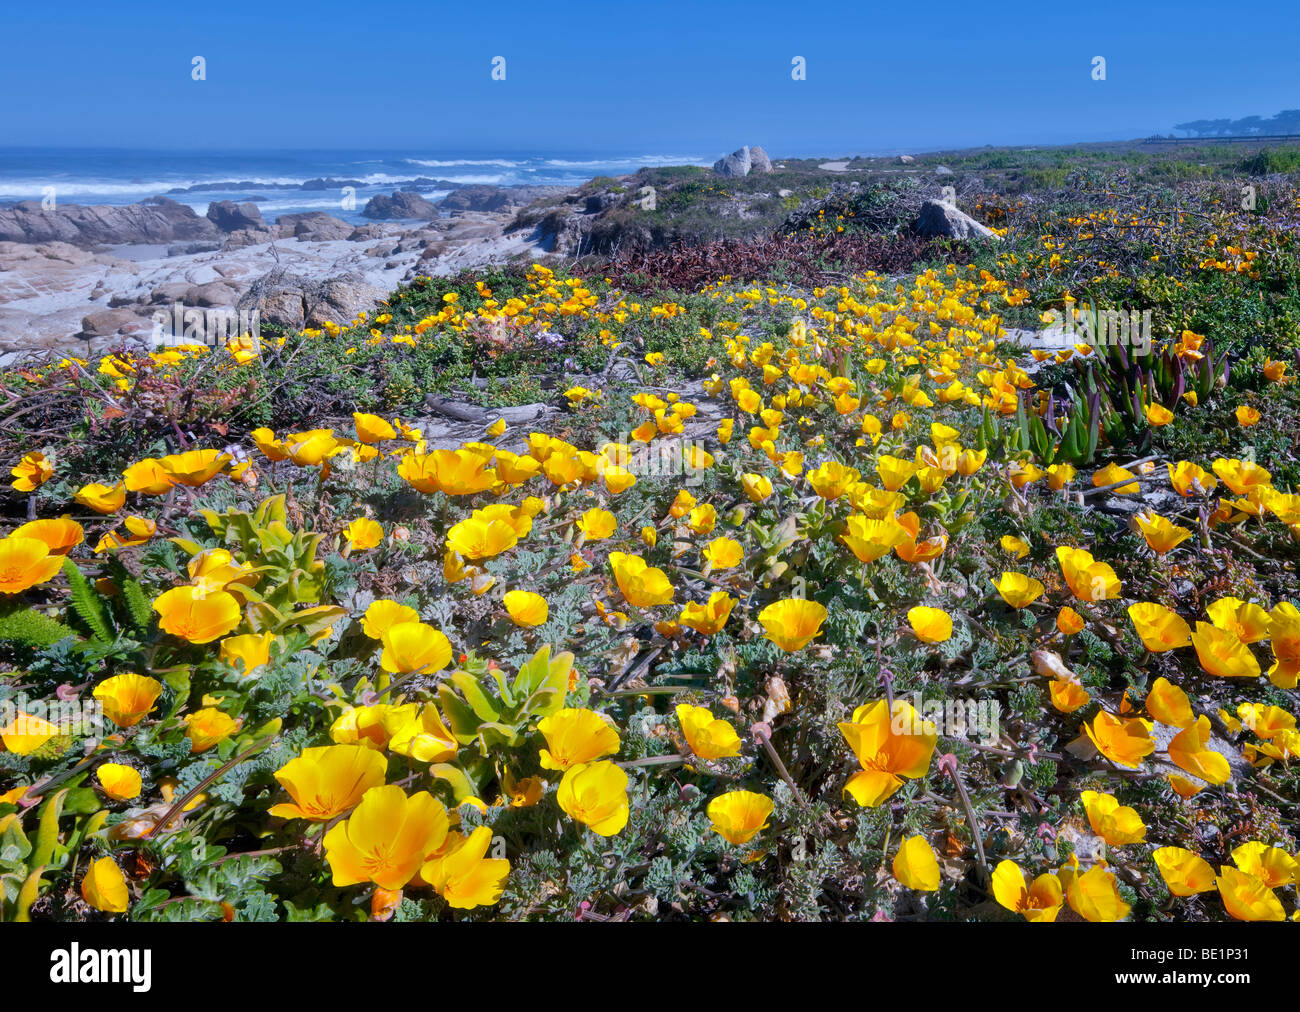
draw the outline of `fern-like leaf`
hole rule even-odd
[[[70,600],[74,610],[91,632],[95,639],[104,643],[112,643],[113,637],[108,622],[100,603],[98,594],[90,582],[81,572],[72,560],[64,559],[63,571],[70,583]]]
[[[31,608],[10,611],[0,616],[0,642],[14,643],[34,649],[45,649],[65,638],[77,635],[73,629]]]
[[[150,602],[138,580],[128,579],[122,583],[123,596],[132,622],[136,630],[142,635],[147,633],[151,623],[153,614]]]

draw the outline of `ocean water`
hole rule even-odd
[[[352,223],[365,221],[361,213],[368,199],[420,178],[446,183],[504,185],[578,185],[594,176],[626,174],[643,167],[711,163],[716,156],[705,158],[699,152],[602,154],[567,151],[537,154],[482,152],[273,151],[222,153],[76,149],[0,149],[0,204],[28,200],[42,201],[52,195],[56,203],[123,205],[162,195],[190,206],[202,216],[212,200],[255,201],[268,223],[283,214],[320,210]],[[417,187],[426,199],[437,202],[452,188],[427,184]],[[334,185],[303,187],[304,182],[334,180]],[[350,183],[353,193],[344,192],[342,183]]]

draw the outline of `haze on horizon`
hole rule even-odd
[[[994,8],[944,0],[924,10],[882,4],[741,2],[573,3],[419,4],[379,0],[360,8],[336,1],[277,6],[230,0],[219,11],[142,2],[62,5],[57,23],[40,7],[12,8],[5,17],[11,44],[0,67],[0,92],[9,98],[1,141],[5,147],[128,148],[138,150],[363,149],[485,153],[574,151],[665,154],[710,158],[748,142],[785,157],[1130,139],[1170,131],[1180,122],[1273,114],[1300,105],[1295,53],[1300,49],[1300,17],[1291,3],[1268,0],[1226,15],[1209,2],[1094,3],[1085,11],[1014,0]],[[492,80],[492,59],[506,59],[506,80]],[[1093,57],[1106,58],[1106,80],[1093,80]],[[194,56],[205,59],[206,80],[191,79]],[[806,60],[806,80],[792,80],[793,58]]]

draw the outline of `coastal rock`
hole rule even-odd
[[[105,310],[89,314],[83,318],[81,337],[85,339],[100,337],[106,337],[137,332],[146,322],[132,310],[120,308]]]
[[[536,186],[502,187],[486,185],[471,185],[458,188],[440,202],[441,207],[448,210],[461,210],[494,212],[508,210],[524,206],[537,199],[564,192],[564,188]]]
[[[149,303],[153,305],[169,305],[179,302],[184,302],[191,287],[194,287],[182,281],[180,282],[167,282],[153,289],[149,294]]]
[[[899,155],[899,164],[912,164],[915,160],[913,156],[909,155]]]
[[[290,328],[319,326],[327,322],[347,324],[362,311],[371,311],[377,302],[387,298],[388,292],[370,285],[358,274],[346,274],[320,280],[312,280],[279,268],[255,280],[239,301],[238,309],[257,309],[263,322]]]
[[[773,165],[769,157],[763,148],[758,146],[754,146],[749,149],[749,154],[751,166],[750,172],[760,174],[771,173],[773,170]]]
[[[329,241],[349,238],[354,230],[353,226],[324,212],[307,212],[295,214],[280,215],[276,222],[281,235],[285,237],[292,236],[302,241]]]
[[[167,249],[167,257],[192,255],[202,253],[219,251],[223,243],[216,241],[200,241],[202,242],[184,243],[169,245]]]
[[[416,192],[398,190],[390,196],[378,195],[370,199],[362,212],[363,216],[374,219],[385,220],[407,219],[432,220],[438,218],[438,208]]]
[[[210,282],[206,284],[189,286],[179,300],[188,307],[217,308],[233,306],[238,298],[238,291],[234,286],[224,282]]]
[[[221,247],[222,251],[238,250],[250,246],[268,242],[277,236],[265,227],[261,229],[254,229],[246,228],[235,230],[228,235]]]
[[[219,231],[211,221],[200,217],[189,207],[164,197],[155,197],[137,204],[119,206],[66,204],[47,211],[37,201],[24,201],[8,207],[0,207],[0,241],[38,244],[59,241],[83,247],[132,243],[164,243],[189,240],[207,240],[221,237]]]
[[[916,234],[929,237],[944,237],[958,239],[980,238],[999,240],[998,236],[989,229],[952,205],[934,200],[926,200],[922,206],[914,227]]]
[[[365,242],[384,238],[387,234],[385,227],[377,224],[368,224],[355,227],[346,238],[353,242]]]
[[[719,159],[712,167],[714,173],[727,178],[745,177],[751,170],[752,166],[750,148],[747,146]]]
[[[261,215],[259,208],[252,201],[237,205],[234,201],[224,200],[210,203],[206,216],[211,221],[223,232],[230,233],[241,229],[266,230],[267,226]]]

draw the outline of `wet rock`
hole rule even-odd
[[[438,208],[419,194],[411,191],[396,191],[390,196],[380,194],[371,198],[367,203],[362,213],[367,218],[386,220],[411,219],[432,220],[438,217]]]
[[[231,233],[242,229],[267,230],[266,222],[262,218],[259,208],[252,201],[237,205],[234,201],[225,200],[210,203],[206,216],[222,232]]]

